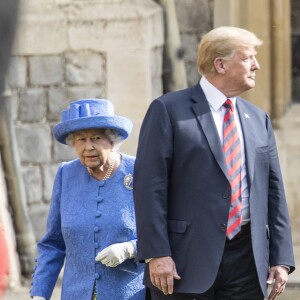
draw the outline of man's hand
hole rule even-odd
[[[274,282],[272,290],[268,298],[269,300],[273,300],[274,299],[278,296],[284,291],[286,284],[288,280],[288,271],[285,267],[281,266],[274,266],[270,268],[269,275],[267,280],[267,284],[271,284]]]
[[[174,282],[174,279],[178,280],[182,278],[177,274],[177,273],[175,264],[173,260],[169,255],[165,257],[153,258],[149,263],[149,268],[150,276],[152,284],[162,291],[165,295],[174,293],[173,292]]]

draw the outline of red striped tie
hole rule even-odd
[[[241,147],[239,137],[234,118],[233,107],[231,100],[227,99],[225,103],[223,104],[226,110],[224,115],[223,134],[223,151],[228,171],[228,175],[230,179],[231,191],[231,198],[226,235],[228,239],[232,239],[241,230],[242,216],[241,212],[242,208],[241,197]]]

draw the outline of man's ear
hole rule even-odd
[[[224,61],[222,58],[217,58],[219,57],[215,58],[214,63],[215,68],[217,72],[217,73],[221,74],[225,74],[225,70]]]

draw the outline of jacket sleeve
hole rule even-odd
[[[280,167],[276,144],[271,122],[267,115],[266,123],[269,137],[269,145],[270,149],[269,154],[269,182],[268,205],[268,218],[270,233],[270,266],[281,265],[285,265],[290,267],[290,272],[294,271],[295,267],[294,261],[292,241],[291,231],[291,227],[288,210]]]
[[[168,239],[167,222],[168,175],[172,158],[172,128],[169,116],[166,108],[163,102],[159,100],[154,100],[151,104],[147,112],[142,125],[140,133],[136,160],[135,164],[134,189],[133,188],[137,228],[138,246],[137,261],[143,261],[148,258],[172,255]]]
[[[62,181],[62,166],[60,166],[56,176],[53,188],[53,192],[51,202],[47,223],[47,230],[45,236],[38,242],[38,257],[36,261],[37,263],[32,280],[32,288],[30,291],[30,296],[42,296],[48,299],[50,299],[59,274],[64,262],[65,254],[65,246],[61,230],[60,202]]]

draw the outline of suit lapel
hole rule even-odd
[[[227,178],[227,168],[224,160],[222,148],[218,134],[212,115],[208,102],[199,84],[198,84],[192,88],[192,109],[205,135],[208,142],[210,148],[216,160],[223,172]],[[245,154],[249,189],[253,180],[254,173],[255,151],[255,146],[256,144],[254,134],[253,125],[251,118],[251,114],[245,101],[237,96],[237,108],[242,128],[245,148]]]
[[[245,149],[246,164],[248,177],[248,184],[250,189],[251,184],[253,180],[254,173],[255,151],[255,146],[256,144],[254,135],[253,124],[251,118],[251,113],[248,108],[246,104],[241,98],[237,97],[237,108],[239,115],[241,126],[243,133],[243,134]]]
[[[198,84],[192,88],[192,109],[205,135],[208,142],[210,148],[216,160],[223,172],[227,178],[227,168],[224,160],[222,146],[220,140],[210,108],[207,100],[199,84]]]

